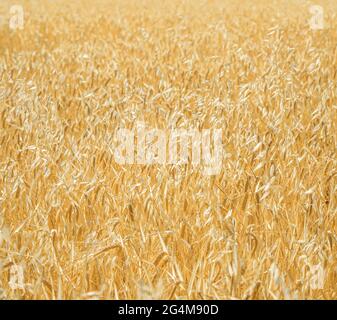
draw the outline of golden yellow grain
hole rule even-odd
[[[10,30],[6,24],[0,25],[0,296],[4,299],[132,299],[136,298],[193,299],[337,299],[337,172],[336,168],[337,96],[337,1],[314,1],[324,8],[325,30],[312,30],[308,24],[310,1],[133,0],[19,1],[25,12],[24,30]],[[153,128],[223,128],[224,157],[221,173],[213,177],[204,176],[201,169],[189,165],[117,165],[113,154],[116,131],[120,128],[134,128],[140,121]],[[12,287],[17,271],[22,270],[22,286]],[[5,13],[14,1],[2,1]]]

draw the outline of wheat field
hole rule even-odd
[[[5,21],[0,27],[0,293],[1,299],[337,299],[337,166],[336,147],[337,135],[337,1],[316,1],[324,10],[324,30],[310,28],[310,1],[132,0],[18,1],[24,10],[24,27],[13,31]],[[118,128],[133,128],[138,120],[153,128],[222,128],[223,160],[220,174],[208,176],[189,164],[175,165],[120,165],[114,160],[115,133]],[[4,16],[14,1],[2,1],[0,14]]]

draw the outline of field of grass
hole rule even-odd
[[[1,15],[13,4],[23,5],[24,29],[11,30],[5,22],[0,27],[0,297],[7,299],[337,299],[337,42],[337,1],[309,1],[133,0],[21,1],[1,1]],[[201,169],[189,165],[119,165],[114,159],[115,133],[120,128],[133,128],[139,120],[151,128],[222,128],[224,153],[221,172],[213,176],[204,175]],[[324,10],[324,30],[313,30],[308,22],[312,15],[309,9],[312,4],[321,5]]]

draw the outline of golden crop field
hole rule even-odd
[[[337,1],[311,1],[147,0],[1,1],[0,52],[0,295],[2,299],[337,299],[337,148]],[[119,128],[133,129],[140,122],[151,128],[169,130],[173,128],[222,129],[223,158],[220,173],[206,176],[200,166],[192,166],[191,162],[174,164],[120,164],[115,161],[116,133]],[[10,7],[15,4],[23,7],[25,25],[14,30],[8,22],[11,18]],[[311,5],[323,7],[324,28],[315,28]]]

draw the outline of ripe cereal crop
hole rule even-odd
[[[0,2],[0,298],[9,299],[337,299],[337,135],[337,1],[311,1],[141,0],[14,1]],[[220,170],[214,174],[205,174],[203,161],[194,166],[190,152],[185,161],[143,163],[138,161],[121,163],[115,160],[119,129],[135,130],[139,124],[165,133],[168,138],[172,130],[221,130],[222,154]],[[140,138],[136,135],[131,138],[136,146]]]

